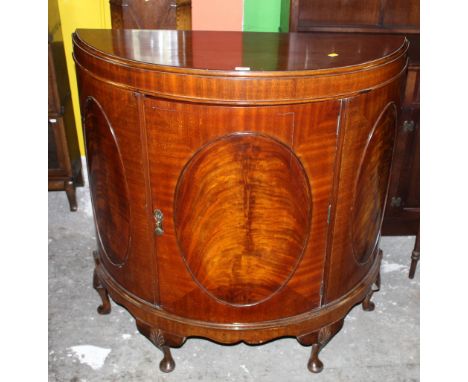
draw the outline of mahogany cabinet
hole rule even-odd
[[[137,29],[174,29],[191,30],[191,0],[109,0],[111,15],[112,28]]]
[[[294,32],[306,32],[373,33],[395,34],[406,36],[410,43],[408,54],[410,60],[398,126],[398,131],[396,141],[396,149],[389,191],[389,198],[382,230],[383,235],[419,235],[419,66],[419,0],[291,0],[290,23],[290,30]]]
[[[338,30],[342,32],[356,32],[399,33],[410,34],[419,33],[420,13],[419,0],[290,0],[290,30],[295,31],[319,31],[334,32]]]
[[[379,243],[401,101],[400,97],[407,66],[408,41],[402,36],[370,35],[138,30],[81,30],[75,32],[73,39],[87,154],[88,171],[97,235],[93,284],[103,300],[98,313],[110,313],[109,295],[135,317],[139,331],[165,353],[159,367],[166,373],[175,367],[169,348],[181,346],[188,337],[204,337],[218,342],[259,344],[283,336],[295,336],[301,344],[313,346],[308,367],[314,373],[323,369],[318,353],[340,329],[349,310],[361,302],[365,311],[375,308],[370,298],[380,285],[379,269],[382,256]]]
[[[70,90],[60,20],[52,15],[58,15],[58,8],[56,0],[50,0],[49,7],[56,6],[56,12],[50,12],[49,17],[48,50],[48,187],[49,191],[65,190],[71,211],[77,211],[75,188],[83,185],[82,167]]]

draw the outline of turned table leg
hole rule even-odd
[[[411,258],[411,262],[409,274],[409,278],[413,280],[415,273],[420,257],[420,229],[418,229],[418,232],[416,238],[414,250],[412,252]]]

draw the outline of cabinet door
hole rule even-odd
[[[165,310],[196,319],[227,322],[248,322],[279,318],[304,312],[320,305],[320,290],[326,245],[327,217],[330,199],[336,147],[336,131],[339,108],[338,101],[290,106],[238,107],[188,104],[147,98],[145,102],[145,114],[153,207],[157,222],[156,250],[159,279],[160,303]]]
[[[86,149],[89,184],[95,221],[97,242],[100,260],[113,279],[129,292],[150,303],[158,302],[153,286],[154,278],[152,266],[153,256],[153,240],[150,211],[148,205],[145,144],[141,142],[142,137],[140,133],[139,96],[135,93],[99,81],[78,68],[78,79]]]

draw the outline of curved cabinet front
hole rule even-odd
[[[119,146],[113,129],[101,106],[94,98],[89,97],[84,108],[84,123],[86,130],[86,143],[88,159],[89,176],[92,181],[90,188],[98,241],[102,252],[112,264],[121,267],[126,261],[131,240],[130,231],[130,215],[128,186]]]
[[[319,350],[341,327],[346,314],[357,302],[370,311],[373,284],[379,285],[380,252],[378,246],[392,156],[401,81],[405,72],[407,41],[400,37],[281,34],[170,31],[78,30],[73,38],[87,151],[90,183],[98,240],[94,283],[105,303],[100,312],[108,312],[107,293],[131,312],[140,331],[165,353],[160,369],[167,372],[175,367],[168,347],[181,345],[187,336],[202,336],[224,343],[261,343],[280,336],[295,336],[303,345],[313,345],[308,369],[320,372]],[[233,49],[234,41],[244,44],[245,50]]]

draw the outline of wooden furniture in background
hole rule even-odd
[[[110,0],[111,16],[112,28],[137,29],[170,29],[191,30],[191,0]]]
[[[419,0],[291,0],[290,7],[290,31],[327,32],[347,32],[388,33],[419,34]]]
[[[393,164],[391,181],[389,191],[389,199],[382,231],[383,235],[417,235],[419,231],[420,203],[420,169],[419,148],[420,140],[419,117],[420,110],[419,101],[419,79],[420,75],[419,54],[419,36],[407,35],[410,42],[409,55],[410,59],[404,92],[395,152],[395,159]]]
[[[48,187],[49,191],[64,190],[67,196],[71,211],[77,211],[75,188],[83,185],[82,167],[70,90],[61,27],[59,19],[53,20],[49,15],[48,52]],[[53,4],[55,0],[50,0]],[[54,14],[58,15],[58,11]]]
[[[139,331],[165,353],[159,367],[166,373],[175,367],[169,348],[181,346],[188,337],[205,337],[221,343],[247,342],[254,345],[283,336],[295,336],[301,344],[313,346],[308,368],[315,373],[323,369],[318,353],[341,328],[347,312],[360,302],[366,311],[375,308],[370,298],[380,285],[379,271],[382,254],[379,248],[380,230],[385,207],[403,80],[406,72],[408,40],[400,36],[388,36],[140,30],[79,30],[72,36],[88,156],[87,164],[97,232],[94,284],[104,303],[98,308],[100,314],[110,313],[109,295],[135,317]]]
[[[419,133],[419,73],[420,69],[419,38],[419,0],[291,0],[290,23],[290,30],[304,32],[330,32],[395,34],[406,36],[410,42],[408,71],[399,123],[394,160],[389,191],[389,197],[382,230],[382,235],[417,235],[419,231],[419,210],[420,206],[419,197]]]

